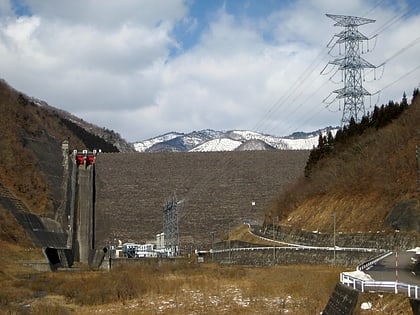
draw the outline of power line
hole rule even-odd
[[[407,72],[401,76],[397,79],[391,82],[385,86],[383,88],[372,94],[372,96],[379,94],[386,89],[392,86],[411,74],[418,70],[420,70],[420,65],[419,65]],[[308,122],[318,115],[323,111],[329,107],[327,106],[322,106],[324,107],[320,107],[320,109],[306,118],[306,119],[302,121],[302,125],[306,124]],[[290,132],[294,132],[298,130],[300,128],[296,127],[295,129],[290,129],[289,128]],[[318,104],[318,105],[322,105],[322,102]]]
[[[323,50],[317,56],[311,63],[294,82],[288,90],[288,92],[281,97],[275,102],[270,106],[269,110],[265,112],[260,120],[257,122],[252,130],[259,130],[263,131],[265,127],[267,127],[269,120],[274,117],[277,113],[283,106],[278,105],[284,104],[288,101],[290,104],[289,100],[296,91],[297,95],[293,98],[293,102],[301,96],[305,91],[302,85],[313,73],[315,69],[319,64],[322,60]],[[385,0],[380,0],[367,11],[367,14],[375,11]],[[293,109],[292,114],[297,111]],[[310,83],[313,84],[314,80]]]
[[[408,14],[418,6],[418,4],[411,6],[405,10],[401,15],[394,16],[379,28],[377,29],[375,37],[384,31],[389,28],[404,17],[409,15]],[[417,44],[420,40],[420,38],[418,38],[410,43],[393,55],[385,60],[379,67],[384,65],[387,62],[401,54],[406,51],[413,46]],[[382,4],[386,0],[380,0],[364,15],[366,15],[372,12]],[[300,125],[303,125],[312,118],[314,117],[327,108],[328,106],[320,108],[322,110],[317,111],[315,115],[311,116],[307,119]],[[319,87],[318,90],[310,95],[307,99],[308,101],[311,96],[321,89]],[[299,107],[304,104],[306,100],[301,103]],[[291,121],[288,126],[291,127]],[[286,130],[290,130],[289,128]],[[330,79],[331,81],[331,76]]]
[[[280,96],[269,108],[255,124],[253,130],[259,130],[267,126],[269,121],[279,110],[285,106],[286,102],[294,96],[293,101],[296,101],[304,92],[303,85],[314,73],[315,70],[323,59],[324,51],[321,50],[318,54],[304,70],[300,75],[290,86],[286,93]],[[404,13],[394,16],[379,28],[376,31],[377,35],[388,29],[404,17],[409,15],[408,10],[407,9]],[[302,126],[325,110],[329,106],[318,106],[322,104],[322,102],[312,108],[316,111],[307,112],[309,115],[306,119],[301,122]],[[186,199],[196,190],[221,174],[217,172],[209,177],[203,179],[188,191],[187,194]],[[292,108],[290,114],[294,114],[296,112],[315,94],[329,81],[327,79],[316,91],[311,94],[302,102],[297,106]],[[230,158],[225,158],[220,160],[218,169],[222,172],[227,165],[234,160]],[[381,91],[389,87],[419,68],[419,66],[408,73],[399,79],[384,87]],[[376,10],[385,0],[380,0],[366,13],[370,13]],[[395,54],[387,59],[386,62],[396,57],[404,51],[402,49]],[[410,48],[418,43],[416,40],[409,44]],[[418,6],[418,5],[410,6],[409,10]],[[292,125],[290,118],[289,120],[289,129]],[[314,84],[314,80],[311,80],[310,85]],[[298,130],[299,127],[295,125],[295,130]]]
[[[363,14],[364,16],[368,16],[368,15],[376,10],[382,3],[386,1],[387,0],[379,0],[377,4],[373,6],[373,7]]]
[[[319,86],[316,90],[308,95],[305,100],[295,107],[291,113],[292,114],[293,114],[298,111],[301,107],[311,99],[312,99],[314,95],[320,91],[328,82],[329,81],[324,81],[324,83]],[[288,119],[288,123],[285,127],[286,130],[290,130],[290,128],[293,124],[294,123],[290,120],[292,119]],[[322,102],[321,103],[322,105]]]
[[[409,71],[397,79],[388,84],[381,89],[374,93],[373,95],[375,95],[379,93],[393,85],[401,80],[406,77],[418,70],[420,69],[420,65],[418,65],[418,66]]]
[[[344,78],[344,87],[333,91],[337,96],[336,98],[344,100],[343,111],[341,122],[341,126],[348,125],[353,118],[358,123],[365,114],[364,97],[371,94],[363,87],[362,80],[362,71],[366,68],[377,68],[372,64],[360,57],[360,43],[369,39],[359,31],[357,27],[367,24],[375,22],[375,20],[360,17],[340,15],[325,14],[336,22],[335,26],[340,26],[345,29],[333,36],[338,38],[332,45],[331,50],[337,45],[344,44],[345,48],[344,57],[336,58],[328,63],[338,66],[341,71]]]
[[[278,105],[286,103],[298,89],[302,87],[302,83],[306,82],[315,69],[320,63],[322,61],[323,51],[320,51],[319,53],[313,60],[310,64],[293,83],[288,90],[288,92],[278,99],[255,125],[253,130],[258,130],[263,129],[267,122],[269,117],[271,117],[278,112],[280,108]]]
[[[417,44],[420,43],[420,37],[417,38],[405,46],[389,57],[380,65],[388,63],[391,60],[395,58]]]
[[[395,24],[399,22],[404,18],[409,16],[413,11],[419,7],[419,3],[418,3],[410,5],[406,10],[405,10],[401,13],[393,16],[376,30],[373,33],[370,37],[373,37],[378,35],[388,29]]]

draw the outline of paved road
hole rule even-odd
[[[415,256],[415,252],[408,252],[404,250],[398,252],[398,257],[396,258],[395,252],[390,255],[369,268],[369,270],[365,270],[365,273],[369,274],[374,280],[379,281],[390,281],[395,282],[398,276],[398,282],[403,283],[420,286],[420,275],[415,275],[412,271],[411,258]],[[259,227],[255,225],[251,225],[250,229],[254,235],[268,237],[259,231]],[[396,273],[396,260],[398,263],[398,273]],[[298,245],[292,244],[296,246]]]
[[[396,273],[396,261],[398,261],[398,281],[403,283],[419,285],[420,287],[420,275],[416,275],[412,273],[411,268],[410,260],[415,254],[414,252],[400,251],[398,253],[398,260],[396,257],[395,253],[378,262],[369,269],[364,272],[368,273],[375,281],[395,281],[397,276]]]

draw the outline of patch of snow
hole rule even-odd
[[[374,280],[371,276],[367,274],[362,271],[356,270],[357,271],[347,272],[343,272],[344,275],[348,275],[349,276],[360,280],[369,281],[374,281]]]
[[[208,141],[190,150],[189,152],[200,152],[219,151],[232,151],[242,144],[242,142],[226,138],[222,138],[220,139],[216,139]]]
[[[317,146],[318,144],[318,135],[314,137],[305,139],[283,139],[282,141],[284,142],[288,149],[293,150],[307,150]]]
[[[156,137],[139,142],[133,143],[134,147],[137,152],[144,152],[149,148],[154,145],[154,144],[171,140],[175,138],[183,135],[182,133],[172,132]]]
[[[363,302],[361,305],[361,309],[364,310],[368,310],[372,308],[372,303],[370,302]]]
[[[420,254],[420,247],[418,247],[411,249],[407,250],[407,252],[415,252],[416,254]]]

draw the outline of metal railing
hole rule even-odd
[[[305,246],[299,246],[295,245],[296,246],[272,246],[250,247],[238,247],[240,248],[235,247],[222,249],[211,249],[210,252],[215,253],[222,253],[232,251],[248,251],[265,250],[269,250],[275,248],[279,250],[292,251],[308,250],[329,251],[334,251],[340,252],[338,251],[351,252],[381,252],[385,250],[381,250],[370,248],[361,248],[339,247],[327,247]]]
[[[361,264],[360,264],[355,268],[359,271],[362,271],[367,269],[375,264],[379,261],[383,259],[384,259],[392,254],[392,252],[388,251],[386,251],[386,253],[373,258]],[[383,251],[385,251],[384,249]]]
[[[366,280],[357,278],[352,276],[345,273],[340,273],[340,282],[343,284],[353,288],[362,292],[368,291],[381,292],[392,292],[396,294],[401,293],[405,293],[409,298],[413,298],[418,299],[419,295],[419,287],[416,285],[409,284],[396,281],[382,281]]]
[[[362,279],[355,277],[344,272],[340,274],[340,282],[343,284],[351,287],[362,292],[369,291],[383,292],[404,293],[410,298],[419,299],[419,286],[396,281],[376,281],[372,279]],[[357,266],[357,271],[363,271],[369,268],[379,261],[387,257],[393,253],[385,249],[363,248],[349,248],[333,246],[335,247],[320,247],[286,243],[278,241],[276,242],[286,244],[289,246],[281,247],[276,247],[277,249],[282,250],[325,250],[366,252],[379,252],[381,254]],[[267,249],[270,247],[257,247],[253,249],[249,248],[228,249],[214,252],[220,252],[236,250],[236,251],[261,249]],[[250,232],[254,235],[267,240],[273,241],[273,240],[252,233],[249,225]]]

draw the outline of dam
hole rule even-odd
[[[177,215],[179,250],[181,255],[191,253],[197,249],[209,249],[213,243],[225,238],[230,230],[242,223],[262,223],[265,211],[270,208],[276,197],[287,185],[302,176],[309,152],[277,150],[271,151],[260,151],[173,153],[106,153],[70,150],[68,141],[62,143],[62,196],[54,218],[41,217],[30,213],[5,187],[0,186],[1,203],[16,217],[36,245],[42,247],[52,269],[71,266],[74,261],[85,263],[96,269],[101,263],[109,247],[119,242],[154,243],[157,235],[163,233],[164,207],[168,200],[176,196],[179,205]]]
[[[100,248],[117,240],[145,243],[155,239],[156,235],[163,230],[163,207],[168,198],[175,195],[180,202],[178,218],[179,222],[179,238],[181,254],[190,252],[198,248],[210,248],[212,241],[220,240],[234,227],[244,222],[261,223],[264,218],[264,211],[268,209],[278,194],[284,189],[286,185],[302,175],[308,157],[309,151],[294,151],[277,150],[267,151],[160,153],[116,153],[98,154],[95,164],[95,191],[94,248]]]

